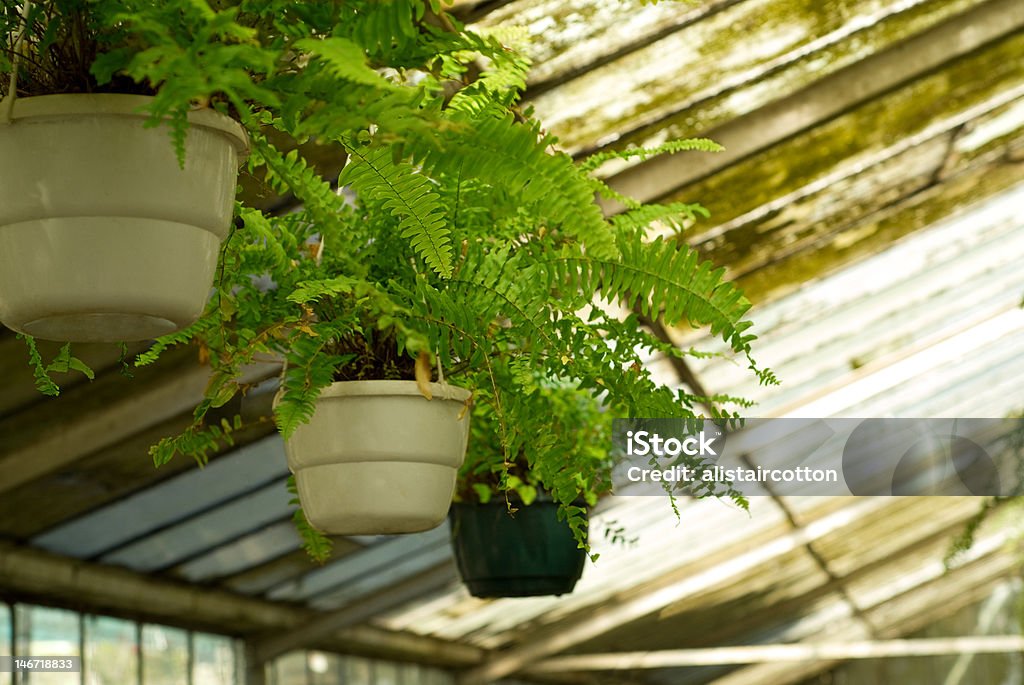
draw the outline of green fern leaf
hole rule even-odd
[[[200,467],[206,466],[211,456],[219,452],[226,446],[234,445],[233,433],[238,422],[233,425],[225,420],[216,425],[204,426],[197,421],[179,435],[162,439],[150,448],[149,452],[155,467],[159,467],[168,463],[178,454],[192,456]]]
[[[714,269],[708,260],[701,262],[698,253],[687,245],[659,238],[652,242],[645,242],[641,234],[620,239],[621,260],[602,260],[567,252],[552,264],[560,279],[571,284],[571,289],[587,292],[601,292],[608,298],[624,301],[651,318],[662,317],[670,326],[685,323],[710,326],[712,334],[721,336],[737,352],[748,353],[754,336],[745,332],[753,325],[743,318],[751,305],[735,285],[724,280],[724,269]]]
[[[349,37],[373,55],[387,58],[414,45],[419,34],[418,28],[415,22],[423,16],[424,6],[423,2],[410,2],[406,0],[376,0],[372,2],[352,3],[351,9],[347,8],[349,13],[338,25],[349,28]]]
[[[496,117],[489,113],[480,117],[453,116],[460,132],[437,148],[419,144],[414,155],[430,174],[446,174],[454,178],[475,178],[502,188],[525,204],[534,206],[536,214],[549,220],[549,228],[559,230],[583,243],[590,254],[604,258],[613,258],[617,252],[613,232],[593,199],[593,189],[586,177],[578,173],[569,156],[560,152],[548,153],[555,140],[549,136],[541,135],[536,127],[516,123],[512,115]]]
[[[444,278],[450,278],[452,274],[452,247],[443,207],[429,179],[406,163],[394,164],[389,146],[367,149],[352,146],[350,150],[351,160],[339,178],[339,184],[351,185],[363,199],[378,202],[400,220],[399,230],[429,267]]]
[[[701,205],[693,203],[672,202],[674,203],[642,205],[628,211],[613,216],[611,220],[614,227],[620,232],[629,231],[646,231],[652,224],[661,223],[677,231],[685,230],[700,217],[706,218],[710,216],[709,212]]]
[[[280,240],[271,223],[261,211],[246,206],[239,209],[238,214],[241,219],[246,230],[251,231],[262,247],[272,258],[273,264],[280,269],[286,269],[290,262],[291,258],[285,246]]]
[[[301,507],[294,476],[289,476],[287,483],[287,488],[292,497],[289,503],[297,508],[293,515],[293,522],[302,541],[303,549],[311,559],[322,564],[329,560],[333,552],[333,542],[326,536],[309,523]]]
[[[33,369],[33,373],[37,390],[45,395],[56,397],[60,394],[60,388],[50,377],[47,369],[37,348],[33,337],[20,333],[16,336],[25,342],[29,355],[30,365]]]
[[[330,338],[326,335],[315,337],[296,337],[286,358],[287,362],[282,383],[282,392],[274,409],[275,420],[279,430],[285,439],[290,438],[298,427],[312,420],[321,391],[334,381],[334,372],[339,365],[346,360],[343,356],[324,354],[324,349],[330,342]]]
[[[163,352],[173,347],[190,342],[194,338],[202,338],[208,330],[219,324],[213,317],[204,316],[188,327],[180,331],[159,337],[148,350],[138,355],[135,360],[135,367],[145,366],[156,362]]]
[[[95,373],[86,363],[71,354],[71,343],[67,343],[62,346],[52,361],[45,363],[37,348],[34,337],[19,333],[17,337],[25,342],[29,357],[29,363],[32,368],[36,387],[39,392],[48,396],[59,396],[60,388],[49,374],[56,373],[68,373],[72,371],[78,371],[92,381],[95,377]]]
[[[686,139],[674,140],[652,148],[628,148],[624,150],[611,150],[599,152],[588,156],[577,165],[579,169],[586,172],[590,172],[595,170],[605,163],[614,159],[623,160],[637,159],[643,162],[653,157],[685,151],[719,152],[725,150],[721,145],[711,140],[703,138],[695,139]]]
[[[52,373],[67,373],[72,370],[78,371],[84,375],[90,380],[94,379],[95,375],[91,368],[86,365],[83,361],[75,357],[71,353],[71,344],[67,343],[62,346],[54,360],[47,365],[46,370],[47,374]]]
[[[314,302],[326,297],[331,297],[352,292],[354,287],[360,282],[346,276],[338,276],[332,279],[302,282],[296,285],[293,291],[288,295],[288,299],[293,302],[302,304]]]
[[[320,58],[336,78],[384,89],[393,89],[397,87],[368,66],[366,56],[361,47],[352,41],[337,36],[323,39],[303,39],[295,42],[295,47]]]

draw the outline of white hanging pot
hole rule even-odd
[[[300,502],[308,521],[323,532],[342,535],[410,533],[434,528],[445,519],[450,505],[457,474],[466,454],[470,418],[466,403],[471,394],[467,390],[440,383],[430,383],[433,400],[425,399],[414,381],[372,381],[335,382],[321,393],[312,421],[299,427],[285,444],[289,467],[295,476]]]
[[[199,318],[210,291],[221,242],[226,237],[232,217],[238,166],[247,154],[248,142],[243,128],[234,120],[207,109],[189,113],[185,167],[180,169],[166,126],[144,127],[148,117],[139,110],[152,99],[144,96],[105,94],[69,94],[16,99],[10,123],[0,123],[0,321],[15,330],[46,339],[74,341],[112,341],[149,339],[182,329]]]

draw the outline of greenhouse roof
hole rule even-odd
[[[743,365],[727,358],[652,363],[666,384],[686,383],[757,400],[756,416],[1002,416],[1022,406],[1019,379],[1024,372],[1024,108],[1024,3],[1008,0],[707,0],[678,3],[517,0],[456,3],[466,18],[510,41],[527,41],[535,64],[527,97],[567,151],[575,153],[703,135],[724,144],[725,153],[691,153],[602,168],[614,187],[640,198],[701,201],[713,217],[692,227],[692,243],[741,282],[754,302],[755,357],[783,381],[778,388],[761,387]],[[57,401],[36,395],[22,345],[5,331],[0,340],[0,595],[246,636],[259,659],[310,646],[458,667],[466,685],[507,677],[563,681],[566,673],[599,674],[600,663],[585,656],[617,652],[899,637],[979,600],[1017,564],[999,527],[984,528],[972,550],[945,567],[951,537],[979,510],[976,498],[754,497],[748,512],[721,500],[681,500],[678,519],[665,497],[612,497],[598,505],[592,520],[598,562],[589,564],[574,594],[560,597],[489,601],[471,598],[457,580],[445,527],[412,536],[335,539],[335,559],[321,567],[306,561],[292,527],[282,443],[267,422],[239,436],[238,445],[198,471],[182,459],[155,471],[146,451],[156,439],[186,426],[208,376],[187,349],[124,378],[111,347],[84,344],[78,354],[99,371],[92,384],[70,378]],[[790,683],[831,667],[832,660],[799,663],[726,664],[619,671],[621,682],[748,685]],[[224,410],[267,415],[276,367],[268,363],[250,371],[262,389]],[[703,331],[668,330],[663,333],[680,346],[717,351],[723,347]],[[620,525],[637,538],[633,544],[612,544],[600,532]]]

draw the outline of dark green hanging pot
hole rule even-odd
[[[571,592],[581,576],[586,558],[586,551],[579,548],[568,524],[557,517],[558,505],[550,501],[537,501],[529,506],[520,506],[514,515],[510,515],[504,500],[483,505],[455,503],[450,510],[451,540],[459,573],[472,596],[483,598],[520,597],[565,594]]]

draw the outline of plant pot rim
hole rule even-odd
[[[422,394],[416,381],[392,380],[362,380],[360,381],[337,381],[326,387],[321,393],[319,398],[393,396],[414,396],[426,399]],[[450,400],[464,402],[469,399],[472,393],[466,389],[446,383],[433,382],[428,385],[435,399]]]
[[[146,119],[149,115],[139,110],[153,100],[153,96],[109,93],[74,93],[42,95],[17,98],[14,103],[12,121],[59,116],[80,115],[126,116]],[[238,151],[240,163],[249,155],[249,140],[246,132],[239,122],[212,109],[204,108],[188,111],[189,125],[209,129],[227,137]]]

